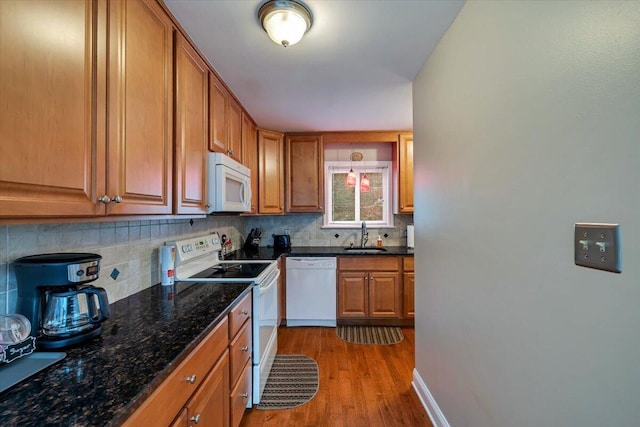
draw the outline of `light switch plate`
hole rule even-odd
[[[575,224],[574,240],[575,264],[578,265],[617,273],[621,273],[620,233],[619,224],[579,223]]]

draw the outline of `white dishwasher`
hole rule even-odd
[[[321,326],[336,327],[336,268],[337,262],[335,257],[286,257],[286,318],[287,326]]]

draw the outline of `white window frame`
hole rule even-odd
[[[359,190],[355,192],[356,204],[355,221],[333,221],[332,214],[333,213],[332,206],[333,197],[332,188],[333,182],[332,175],[334,172],[347,173],[352,167],[357,177],[356,184],[357,189],[360,185],[360,173],[364,173],[381,172],[383,176],[383,219],[380,221],[366,221],[367,226],[375,228],[394,228],[393,217],[392,161],[375,161],[359,163],[355,164],[350,161],[327,161],[325,164],[325,206],[324,223],[323,228],[360,228],[362,222],[359,218],[360,194]]]

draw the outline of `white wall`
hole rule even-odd
[[[487,427],[562,426],[632,426],[640,420],[640,2],[570,1],[469,1],[414,82],[416,273],[416,369],[452,426]],[[573,224],[577,222],[610,222],[622,224],[623,273],[614,274],[573,265]]]

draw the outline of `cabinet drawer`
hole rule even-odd
[[[341,271],[349,270],[356,271],[397,271],[399,268],[399,257],[395,256],[350,256],[346,257],[338,257],[338,269]]]
[[[231,427],[237,427],[240,423],[251,394],[252,384],[252,364],[249,360],[245,365],[239,380],[236,385],[231,391],[230,396]]]
[[[230,350],[230,385],[233,387],[248,360],[251,360],[252,348],[251,322],[246,322],[239,333],[233,340],[229,346]]]
[[[403,262],[403,269],[405,272],[408,271],[414,271],[414,257],[404,257],[402,258]]]
[[[229,424],[229,409],[228,398],[229,394],[228,379],[228,353],[226,350],[223,355],[213,368],[186,406],[188,420],[193,422],[188,425],[193,426],[197,425],[208,427],[227,427]]]
[[[234,306],[229,315],[229,336],[232,340],[236,335],[244,323],[246,321],[251,318],[252,310],[252,294],[250,291],[240,302]]]
[[[187,357],[133,414],[123,425],[128,426],[153,425],[169,425],[190,397],[194,393],[216,361],[225,350],[228,343],[228,322],[226,316],[215,328]]]

